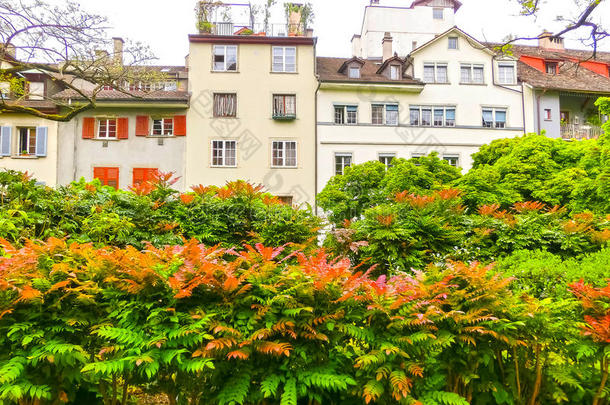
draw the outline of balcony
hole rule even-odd
[[[573,139],[579,140],[592,139],[596,139],[600,137],[603,133],[603,129],[598,126],[587,124],[561,124],[561,137],[566,140]]]
[[[257,23],[253,24],[247,23],[221,22],[216,22],[212,23],[206,23],[201,28],[199,33],[203,34],[220,35],[225,36],[240,35],[269,36],[273,37],[302,36],[308,35],[308,30],[305,30],[303,24],[261,24]]]

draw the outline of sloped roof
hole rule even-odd
[[[558,74],[548,74],[519,61],[518,64],[518,77],[521,82],[525,82],[534,87],[547,89],[579,92],[610,93],[610,79],[589,70],[573,62],[566,61],[560,66]]]
[[[458,27],[454,26],[442,33],[436,36],[432,39],[422,44],[413,50],[412,50],[411,54],[416,53],[434,43],[447,36],[452,33],[457,33],[461,35],[468,40],[473,42],[478,45],[480,45],[481,50],[490,54],[494,54],[494,50],[490,49],[490,45],[485,43],[481,42],[469,34]]]
[[[143,91],[135,91],[125,92],[114,90],[103,90],[97,93],[96,98],[97,100],[110,101],[118,100],[123,101],[180,101],[185,102],[189,100],[189,93],[184,91],[164,91],[160,90],[147,92]],[[60,99],[82,99],[82,96],[76,90],[68,89],[60,92],[54,95],[53,98]],[[83,92],[88,95],[93,93],[90,92]]]
[[[364,63],[361,68],[360,78],[350,78],[345,74],[338,72],[346,60],[352,59],[350,58],[317,57],[317,71],[321,82],[368,83],[372,83],[414,85],[424,85],[424,83],[410,77],[404,77],[399,80],[392,80],[384,75],[377,73],[381,64],[379,61],[365,60],[363,58]]]

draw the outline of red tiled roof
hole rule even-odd
[[[184,91],[153,91],[149,92],[141,91],[132,91],[128,93],[115,90],[103,90],[96,94],[96,100],[112,101],[110,100],[131,101],[183,101],[185,102],[189,100],[189,93]],[[68,89],[55,94],[53,97],[57,99],[82,99],[82,96],[72,89]],[[83,92],[86,94],[91,94],[91,92]]]

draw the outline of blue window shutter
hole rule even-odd
[[[47,153],[48,127],[37,127],[36,132],[36,156],[41,157],[46,157]]]
[[[7,126],[1,127],[0,138],[0,156],[11,156],[11,136],[12,128]]]

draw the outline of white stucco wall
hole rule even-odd
[[[187,136],[169,137],[135,137],[136,115],[160,115],[164,116],[185,115],[187,111],[183,108],[169,109],[142,108],[138,109],[112,108],[100,108],[93,111],[81,114],[75,119],[60,126],[60,137],[61,141],[60,154],[60,170],[59,178],[60,184],[66,184],[72,181],[77,181],[82,177],[88,181],[92,180],[94,167],[119,167],[119,188],[126,189],[133,185],[133,168],[156,168],[161,172],[174,172],[180,179],[173,187],[179,190],[184,190],[189,186],[185,181],[185,171],[184,167],[186,138],[190,135],[187,131]],[[125,117],[129,119],[129,138],[124,140],[114,140],[82,139],[83,118],[107,116]],[[163,140],[163,145],[159,145],[159,140]]]
[[[418,46],[422,45],[455,25],[455,16],[453,8],[444,8],[443,19],[439,20],[433,18],[433,7],[421,6],[412,8],[386,3],[379,6],[366,6],[361,35],[362,37],[361,43],[362,51],[361,58],[380,58],[382,54],[382,39],[385,32],[390,32],[393,38],[393,51],[403,58],[413,50],[412,42],[416,41]]]
[[[291,196],[295,204],[315,202],[315,91],[318,83],[314,73],[314,49],[312,45],[297,45],[297,73],[271,73],[272,44],[238,44],[238,72],[211,72],[213,43],[190,43],[190,74],[191,106],[187,117],[188,129],[186,163],[187,184],[223,185],[227,182],[240,179],[265,186],[266,190],[278,196]],[[271,168],[271,149],[273,140],[297,141],[297,168]],[[211,144],[213,140],[237,140],[237,167],[211,167]],[[273,105],[273,94],[296,94],[296,119],[291,121],[279,121],[272,119]],[[213,118],[213,93],[237,93],[237,118]]]
[[[470,43],[460,33],[459,50],[449,50],[446,36],[413,54],[415,77],[422,77],[424,62],[442,62],[448,65],[449,84],[426,84],[421,93],[396,86],[392,89],[386,85],[352,85],[322,84],[318,99],[318,137],[319,143],[318,182],[320,191],[335,173],[334,162],[334,153],[352,153],[354,165],[370,160],[377,160],[379,153],[396,153],[397,157],[409,158],[415,153],[439,152],[440,158],[445,154],[458,156],[464,172],[472,167],[471,155],[477,151],[479,147],[496,139],[518,136],[524,134],[524,115],[522,89],[521,85],[501,86],[494,84],[494,76],[492,55],[475,44]],[[411,106],[447,106],[456,108],[456,127],[410,126],[409,111]],[[394,102],[399,104],[399,126],[372,126],[371,105],[380,102]],[[507,112],[506,129],[482,127],[482,110],[489,107],[505,108]],[[460,63],[484,64],[484,84],[460,84]],[[358,105],[358,125],[334,125],[334,104]],[[459,35],[451,32],[450,36]]]
[[[57,151],[58,139],[58,122],[47,120],[29,115],[23,114],[0,114],[0,126],[10,126],[12,129],[11,156],[0,157],[0,169],[6,169],[22,171],[33,175],[36,180],[48,186],[55,186],[57,182],[58,149]],[[24,157],[18,156],[19,152],[17,144],[18,140],[17,127],[48,127],[47,144],[47,153],[46,157],[42,157],[28,156]]]

